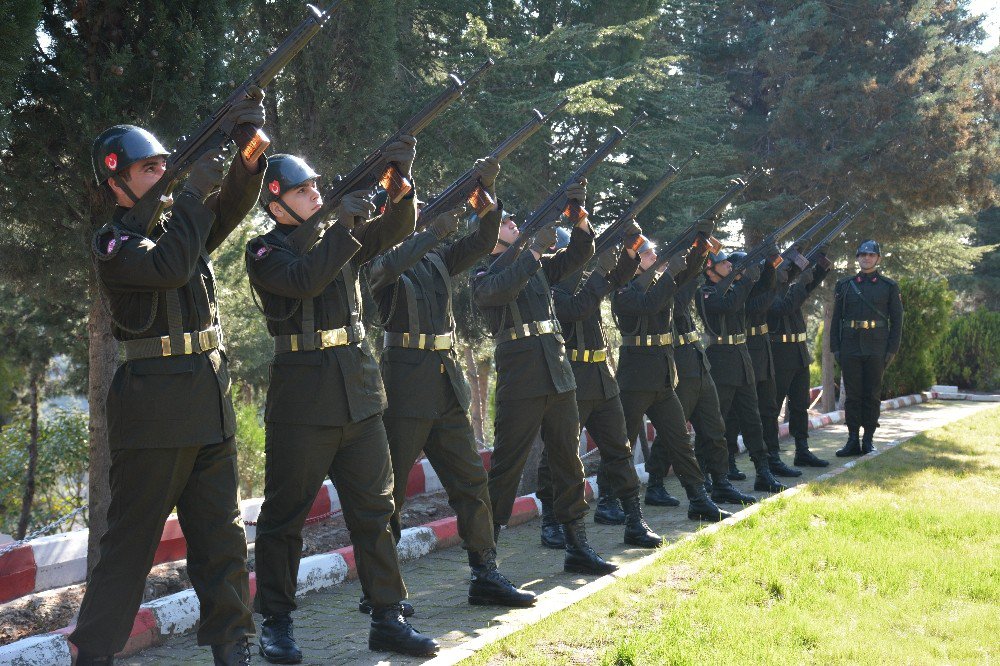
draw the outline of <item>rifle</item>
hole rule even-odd
[[[243,157],[249,161],[257,160],[270,144],[270,140],[262,130],[247,124],[235,126],[226,121],[226,115],[234,104],[248,98],[247,92],[252,87],[265,88],[322,28],[328,19],[343,4],[339,1],[322,11],[308,4],[309,16],[284,39],[271,55],[267,57],[197,129],[190,137],[183,137],[167,158],[165,172],[158,182],[138,200],[122,219],[123,226],[146,235],[159,218],[179,180],[185,176],[198,158],[208,152],[221,149],[231,140],[237,145]]]
[[[741,275],[751,266],[759,264],[766,258],[766,251],[812,215],[820,205],[811,206],[808,205],[801,211],[784,224],[764,237],[759,244],[747,252],[746,256],[734,267],[728,275],[717,283],[716,287],[719,293],[725,294],[737,277]],[[775,268],[783,262],[780,254],[772,264]]]
[[[811,240],[829,221],[841,214],[848,204],[844,203],[838,210],[826,214],[799,237],[785,250],[780,255],[781,261],[776,268],[783,272],[790,271],[793,264],[802,270],[808,267],[808,261],[802,253],[808,247]],[[813,206],[817,208],[824,205],[829,201],[830,197],[826,196]]]
[[[816,248],[829,244],[846,229],[847,226],[852,223],[855,218],[868,207],[867,203],[861,206],[856,212],[846,214],[831,230],[826,236],[817,243],[816,247],[806,255],[806,259],[812,264],[815,263],[825,270],[829,270],[832,265],[828,258],[824,255],[816,251]]]
[[[326,226],[327,221],[340,204],[346,194],[362,190],[373,190],[377,185],[385,189],[392,203],[398,203],[413,187],[409,179],[400,172],[395,164],[386,162],[383,155],[387,147],[402,135],[416,136],[450,105],[461,96],[468,87],[494,65],[494,59],[490,58],[463,82],[456,73],[449,74],[447,87],[400,127],[397,131],[345,176],[338,176],[328,191],[323,192],[323,206],[288,235],[286,240],[296,253],[305,253],[316,241]]]
[[[422,209],[418,218],[417,231],[424,229],[439,215],[452,210],[467,201],[473,208],[477,215],[481,217],[496,207],[496,200],[481,186],[478,173],[473,169],[469,169]],[[532,118],[514,133],[508,137],[491,152],[489,156],[500,161],[504,160],[545,124],[551,117],[568,103],[569,98],[564,98],[557,106],[544,115],[536,109],[532,109]]]
[[[627,223],[635,218],[640,213],[668,186],[674,182],[684,168],[700,154],[696,150],[678,167],[668,164],[669,171],[650,187],[633,203],[631,207],[608,226],[595,240],[595,256],[616,244],[621,240],[621,233]]]
[[[575,223],[589,215],[580,202],[568,199],[565,193],[567,188],[589,175],[617,147],[627,134],[647,117],[647,113],[641,112],[624,131],[613,125],[611,135],[586,161],[535,210],[530,214],[521,228],[521,232],[515,241],[493,260],[488,270],[492,272],[502,269],[512,263],[533,236],[557,221],[564,214]]]

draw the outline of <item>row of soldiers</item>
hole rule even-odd
[[[106,533],[70,640],[78,649],[77,664],[108,664],[127,640],[165,519],[175,507],[188,545],[188,571],[202,608],[197,642],[211,646],[216,664],[248,664],[255,625],[251,615],[246,543],[238,506],[235,425],[211,256],[259,201],[274,228],[247,243],[245,268],[274,345],[265,412],[265,492],[257,526],[255,610],[263,616],[258,650],[270,663],[298,663],[304,658],[294,639],[292,617],[305,518],[325,477],[336,484],[364,595],[358,608],[371,616],[369,648],[422,656],[436,654],[438,643],[414,630],[396,550],[409,469],[422,452],[435,467],[449,496],[470,566],[469,603],[529,607],[536,597],[512,584],[497,568],[497,542],[510,514],[528,453],[539,429],[546,453],[539,473],[545,544],[565,548],[565,571],[600,575],[616,569],[588,544],[580,431],[586,425],[601,452],[601,519],[623,522],[625,543],[653,549],[662,543],[643,518],[631,448],[646,415],[656,427],[646,504],[676,504],[662,486],[668,466],[673,466],[689,498],[689,518],[715,522],[731,515],[716,503],[748,504],[757,500],[732,486],[723,416],[733,408],[757,469],[756,490],[782,491],[773,473],[788,470],[762,441],[755,369],[746,343],[745,305],[783,297],[786,311],[779,341],[804,354],[802,301],[823,275],[808,271],[790,285],[776,286],[768,269],[752,271],[725,294],[712,287],[732,267],[725,255],[694,249],[662,263],[635,223],[627,230],[624,245],[599,255],[595,271],[582,272],[596,250],[589,217],[581,215],[558,250],[554,229],[541,230],[510,266],[490,271],[489,261],[517,240],[520,230],[495,193],[500,163],[488,157],[474,163],[480,184],[498,203],[456,241],[460,211],[438,216],[417,233],[418,201],[412,186],[376,209],[367,192],[351,192],[340,201],[335,223],[313,237],[307,221],[323,207],[319,175],[299,156],[236,157],[227,170],[223,153],[209,152],[196,162],[167,214],[140,231],[121,224],[131,207],[162,177],[168,152],[150,132],[119,124],[96,138],[92,156],[97,183],[116,206],[112,221],[94,237],[97,273],[124,356],[107,396],[112,496]],[[493,329],[497,377],[494,451],[488,475],[481,464],[469,418],[470,390],[455,354],[454,278],[478,265],[472,279],[474,299]],[[367,270],[385,333],[379,361],[365,342],[361,271]],[[608,294],[623,337],[616,375],[609,368],[600,310]],[[405,135],[385,148],[384,157],[410,183],[417,140]],[[232,124],[264,124],[263,94],[258,91],[228,110]],[[689,311],[694,300],[712,344],[704,350]],[[586,198],[585,180],[566,192],[581,208]],[[689,420],[698,434],[697,452],[685,427]],[[804,464],[817,464],[802,440]],[[853,333],[844,331],[844,355]]]

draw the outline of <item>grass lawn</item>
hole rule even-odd
[[[879,664],[1000,663],[1000,408],[994,408],[920,436],[866,464],[768,506],[741,523],[692,540],[662,554],[654,565],[523,631],[487,647],[467,663],[586,664]]]

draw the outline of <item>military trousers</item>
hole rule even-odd
[[[677,395],[672,389],[662,389],[657,391],[622,391],[621,396],[629,442],[635,442],[643,425],[643,415],[647,415],[656,432],[656,437],[650,449],[650,457],[645,468],[650,475],[664,476],[672,463],[676,475],[684,486],[701,485],[704,481],[704,477],[695,458],[694,451],[687,429],[683,408]]]
[[[703,467],[712,473],[725,474],[728,470],[728,453],[726,437],[726,428],[720,408],[716,386],[710,372],[700,367],[698,376],[680,376],[676,392],[684,412],[684,416],[691,424],[695,432],[695,450],[697,459],[704,462]]]
[[[841,354],[840,364],[846,391],[845,408],[845,422],[849,430],[856,431],[862,427],[869,431],[873,431],[878,427],[879,423],[882,382],[885,366],[884,355],[856,355],[848,356]]]
[[[738,409],[735,404],[731,405],[726,417],[726,438],[730,452],[738,451],[737,437],[742,433],[748,450],[746,428],[753,430],[755,425],[760,432],[765,446],[768,453],[776,453],[780,451],[777,419],[779,415],[780,406],[775,397],[775,381],[772,377],[757,382],[755,388],[758,415],[755,422],[747,423],[748,419],[752,422],[754,418],[749,412]]]
[[[640,481],[634,467],[632,449],[626,431],[624,414],[619,395],[609,399],[577,400],[581,427],[586,427],[587,431],[596,444],[601,460],[598,470],[597,479],[600,494],[606,494],[620,498],[625,498],[638,494],[640,487]],[[538,486],[537,495],[540,501],[547,502],[551,501],[553,494],[547,454],[543,450],[538,467]]]
[[[768,450],[765,444],[758,402],[758,397],[755,384],[748,384],[740,386],[716,383],[716,387],[719,400],[720,413],[727,415],[727,440],[731,420],[738,424],[738,432],[742,432],[744,443],[752,460],[757,461],[764,461],[767,457]],[[736,443],[735,437],[729,443],[731,453]]]
[[[458,532],[465,549],[477,552],[495,547],[492,514],[488,489],[488,481],[468,415],[453,397],[450,406],[440,418],[428,419],[383,416],[388,437],[394,480],[393,496],[395,508],[390,523],[397,543],[402,529],[401,510],[405,503],[409,473],[422,451],[438,475],[457,518]]]
[[[585,499],[585,483],[583,466],[579,456],[579,442],[580,422],[574,390],[537,397],[496,401],[494,448],[491,467],[488,475],[494,522],[503,525],[509,521],[522,473],[536,435],[541,428],[541,437],[551,470],[554,517],[559,523],[566,523],[584,517],[589,509]]]
[[[302,528],[324,479],[329,477],[335,484],[354,551],[359,579],[373,606],[380,607],[396,604],[406,597],[406,589],[401,577],[394,539],[389,524],[393,511],[393,477],[386,434],[381,414],[343,426],[328,426],[270,422],[266,424],[264,501],[259,514],[256,541],[257,592],[253,608],[264,615],[287,613],[294,610],[297,575],[302,551]]]
[[[810,403],[810,394],[809,369],[806,365],[792,369],[776,369],[775,378],[775,399],[779,413],[782,404],[787,397],[787,407],[789,431],[796,442],[806,442],[808,438],[808,411]]]
[[[76,626],[69,638],[79,649],[92,655],[111,655],[120,651],[128,640],[166,520],[175,507],[187,545],[187,571],[199,600],[201,612],[197,638],[200,645],[225,644],[256,633],[250,611],[246,539],[238,506],[237,455],[234,438],[201,447],[122,449],[112,451],[110,474],[111,500],[108,511],[108,529],[100,541],[100,558],[89,579]]]

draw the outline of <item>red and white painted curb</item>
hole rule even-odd
[[[199,614],[198,600],[193,590],[185,590],[142,605],[137,614],[130,637],[121,655],[130,655],[163,642],[170,636],[187,632],[195,627]],[[70,646],[66,637],[74,630],[72,626],[48,634],[26,638],[0,648],[0,666],[35,666],[70,663]],[[353,548],[349,546],[327,553],[302,558],[298,576],[298,595],[338,585],[357,576]],[[458,545],[459,540],[456,517],[449,517],[420,526],[403,530],[397,549],[401,561],[416,559],[436,550]],[[408,495],[441,489],[440,479],[426,460],[421,460],[411,473]],[[516,498],[509,525],[518,525],[540,515],[541,507],[535,494]],[[340,506],[335,491],[328,482],[319,494],[310,515],[318,515]],[[885,411],[926,402],[937,397],[935,392],[925,392],[882,402],[881,409]],[[841,422],[844,414],[841,410],[810,419],[809,429]],[[587,499],[593,498],[597,478],[589,477],[586,484]],[[635,465],[642,482],[648,479],[643,463]],[[256,592],[256,574],[250,573],[251,596]],[[592,444],[592,440],[583,435],[580,443]],[[248,500],[257,503],[255,511],[259,509],[259,500]],[[490,460],[484,457],[487,468]],[[6,557],[0,564],[6,566]]]

